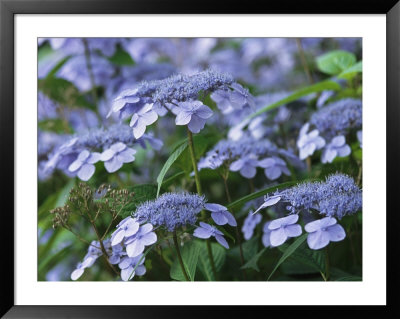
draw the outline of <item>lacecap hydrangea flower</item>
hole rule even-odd
[[[187,225],[194,225],[197,220],[197,215],[205,208],[205,198],[196,194],[184,193],[164,193],[156,199],[152,201],[148,201],[139,205],[133,215],[140,222],[145,221],[150,223],[155,226],[162,226],[171,232],[180,227]]]
[[[62,144],[54,148],[54,149],[43,166],[43,173],[47,175],[51,174],[55,169],[59,169],[65,172],[69,176],[73,176],[77,175],[80,179],[86,181],[92,177],[95,171],[94,164],[99,161],[103,161],[107,172],[114,172],[121,168],[124,163],[130,163],[134,161],[136,150],[129,146],[138,145],[147,149],[146,143],[156,150],[159,150],[162,146],[162,142],[149,134],[145,134],[139,139],[135,139],[132,135],[129,126],[125,125],[112,125],[106,129],[104,128],[98,128],[70,136],[62,139]]]
[[[337,242],[343,240],[346,236],[345,232],[342,226],[338,224],[336,219],[332,217],[326,217],[321,219],[313,221],[305,225],[305,230],[309,233],[307,239],[308,246],[312,249],[317,250],[323,248],[328,245],[330,241]]]
[[[207,119],[211,117],[213,113],[210,108],[201,102],[201,98],[207,94],[219,90],[225,91],[235,101],[241,105],[250,99],[250,95],[240,86],[233,82],[233,78],[229,75],[211,70],[207,70],[189,76],[180,74],[171,76],[162,80],[144,81],[131,89],[124,90],[114,101],[110,111],[109,116],[113,113],[118,113],[120,118],[131,117],[131,124],[135,137],[140,137],[145,131],[147,126],[155,122],[158,116],[163,116],[169,111],[176,115],[176,125],[188,125],[189,130],[194,133],[198,133],[204,126]]]
[[[202,222],[200,222],[200,226],[198,226],[195,230],[193,234],[195,237],[203,239],[207,239],[214,236],[218,243],[219,243],[224,247],[229,250],[229,245],[224,237],[222,232],[215,227],[206,223]]]

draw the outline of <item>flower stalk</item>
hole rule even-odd
[[[197,192],[201,197],[202,193],[202,192],[200,180],[195,154],[193,139],[192,132],[187,127],[188,139],[188,144],[191,157],[192,164],[195,176],[195,180]],[[206,242],[208,254],[213,273],[215,278],[217,278],[217,274],[210,242],[207,238]],[[203,210],[202,214],[203,220],[205,216],[204,211]]]

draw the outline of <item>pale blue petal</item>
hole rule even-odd
[[[346,236],[346,235],[345,231],[341,225],[337,224],[336,224],[332,226],[331,226],[326,229],[326,231],[329,235],[330,242],[331,241],[335,242],[343,240]]]
[[[91,164],[85,164],[83,165],[82,165],[77,174],[77,175],[81,180],[86,181],[90,179],[93,175],[95,171],[95,166]]]
[[[297,237],[301,235],[302,234],[302,230],[300,225],[296,224],[294,225],[289,225],[284,228],[287,236],[290,237]]]
[[[217,225],[224,225],[228,223],[228,219],[226,217],[223,213],[222,211],[218,212],[212,212],[211,216],[213,220],[214,220]]]
[[[230,212],[226,211],[223,212],[223,213],[225,216],[229,225],[235,227],[237,226],[237,223],[234,217]]]
[[[249,179],[253,178],[256,174],[256,168],[252,166],[248,165],[244,165],[240,171],[240,174],[244,177]]]
[[[84,272],[84,269],[82,268],[80,269],[75,269],[71,274],[71,280],[75,280],[74,281],[80,278]]]
[[[119,162],[116,156],[110,160],[105,162],[104,161],[104,165],[106,169],[109,173],[112,173],[118,170],[122,167],[123,163]]]
[[[199,133],[204,127],[206,122],[207,121],[199,117],[195,114],[193,114],[190,121],[188,125],[189,130],[193,133]]]
[[[317,250],[323,248],[329,244],[329,233],[325,231],[318,230],[318,231],[310,233],[307,238],[307,242],[309,247],[312,249]]]
[[[276,247],[281,245],[287,240],[287,236],[285,231],[284,228],[277,228],[279,229],[272,230],[270,236],[271,247]]]
[[[193,234],[193,236],[204,239],[207,239],[211,237],[212,233],[211,231],[202,227],[197,227],[199,228],[196,228]]]
[[[186,125],[191,121],[192,113],[184,111],[185,110],[180,110],[180,111],[177,115],[176,119],[175,120],[175,124],[178,125]]]
[[[139,255],[144,252],[145,247],[141,240],[136,240],[126,246],[126,251],[128,256],[131,257],[135,257]]]
[[[144,236],[140,238],[141,243],[147,246],[151,245],[157,242],[157,235],[153,232],[151,232],[144,235]]]
[[[225,238],[221,235],[216,234],[215,237],[218,242],[219,243],[224,247],[227,249],[229,249],[229,246]]]

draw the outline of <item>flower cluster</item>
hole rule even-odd
[[[281,149],[266,139],[261,140],[257,140],[252,137],[244,137],[237,141],[227,140],[222,140],[215,145],[213,149],[207,152],[206,156],[200,159],[198,166],[200,170],[204,168],[216,169],[226,164],[231,171],[239,171],[242,176],[246,178],[253,178],[256,174],[256,168],[259,167],[263,168],[268,179],[273,180],[279,178],[282,174],[290,175],[286,162],[280,156],[284,157],[293,164],[297,166],[299,160],[294,154],[289,151]]]
[[[309,247],[313,249],[319,249],[326,246],[331,241],[338,241],[345,238],[345,233],[342,227],[336,224],[337,222],[336,218],[340,219],[346,215],[353,214],[362,208],[362,195],[361,191],[352,178],[343,174],[335,174],[328,177],[325,182],[312,182],[300,184],[297,186],[278,192],[273,196],[267,197],[264,203],[256,212],[263,208],[273,205],[280,201],[289,203],[288,209],[292,215],[272,221],[264,226],[264,233],[263,242],[266,247],[271,246],[278,246],[285,242],[288,237],[298,237],[301,233],[301,229],[299,225],[293,226],[298,220],[298,216],[300,213],[316,211],[327,217],[309,223],[305,226],[305,230],[309,233],[308,240]]]
[[[362,124],[362,101],[357,99],[348,98],[339,100],[321,108],[311,116],[310,121],[304,125],[300,131],[299,137],[297,141],[297,146],[300,153],[300,159],[304,159],[312,155],[316,150],[323,149],[321,160],[322,163],[331,163],[337,156],[342,157],[348,156],[351,152],[349,145],[347,145],[345,135],[352,130],[360,129]],[[308,133],[311,124],[315,129]]]
[[[103,161],[107,172],[115,172],[125,163],[134,162],[136,150],[129,147],[138,144],[145,148],[147,142],[155,149],[159,150],[163,143],[151,135],[145,135],[139,140],[134,139],[130,133],[129,127],[125,125],[114,125],[106,129],[103,128],[90,130],[86,132],[72,136],[53,151],[50,155],[48,160],[44,166],[44,171],[48,173],[52,171],[56,168],[62,170],[67,174],[71,176],[77,175],[82,180],[86,181],[91,178],[95,171],[94,164],[99,161]]]
[[[204,126],[207,119],[211,117],[213,113],[210,108],[202,103],[199,99],[209,93],[216,91],[226,93],[232,101],[236,101],[236,107],[243,107],[251,98],[250,94],[238,84],[234,83],[233,78],[229,75],[211,70],[207,70],[190,76],[181,74],[171,76],[162,80],[144,81],[133,88],[122,91],[114,101],[108,116],[116,112],[120,118],[132,117],[130,125],[133,129],[134,137],[139,138],[145,131],[147,126],[151,125],[157,120],[158,116],[163,116],[169,111],[176,115],[176,125],[188,125],[188,129],[197,134]]]
[[[197,220],[197,215],[204,209],[205,203],[205,198],[196,194],[182,193],[164,193],[154,201],[150,201],[143,203],[137,207],[136,212],[132,215],[140,221],[146,221],[155,226],[163,226],[169,231],[173,231],[177,228],[187,225],[193,225]]]

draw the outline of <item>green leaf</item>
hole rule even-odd
[[[139,184],[141,185],[136,185],[132,187],[127,187],[128,190],[135,193],[130,202],[126,206],[122,208],[120,215],[123,219],[124,218],[131,215],[131,213],[135,211],[137,206],[146,201],[152,200],[156,198],[157,192],[157,186],[153,184]]]
[[[277,185],[270,187],[264,189],[251,194],[245,196],[227,205],[228,210],[242,205],[246,203],[251,200],[255,199],[262,196],[280,189],[282,189],[290,187],[296,184],[301,182],[302,181],[299,181],[295,182],[287,182]]]
[[[57,102],[62,105],[67,106],[71,108],[77,108],[82,107],[90,109],[96,111],[96,107],[92,104],[85,98],[74,84],[64,79],[60,78],[51,77],[47,77],[44,79],[40,79],[38,82],[38,89],[41,91],[51,99]]]
[[[332,51],[317,57],[316,61],[319,70],[324,73],[331,75],[337,75],[354,65],[356,62],[356,58],[354,54],[346,51],[340,50],[335,50],[337,51]]]
[[[131,56],[124,50],[119,46],[118,46],[116,50],[116,51],[112,57],[108,58],[109,61],[117,65],[135,65],[135,63]]]
[[[159,174],[157,178],[157,184],[158,184],[156,196],[158,197],[163,180],[166,174],[172,165],[187,147],[188,143],[187,141],[184,142],[178,147],[176,149],[170,156],[164,165]]]
[[[38,122],[38,128],[42,130],[43,131],[47,131],[54,132],[58,134],[60,134],[64,133],[68,130],[72,130],[72,129],[68,123],[59,118],[55,118],[53,119],[49,119],[43,120]]]
[[[298,247],[298,249],[291,254],[290,259],[296,260],[296,261],[308,266],[315,270],[316,272],[320,272],[325,273],[325,250],[312,250],[308,248],[305,242]],[[284,253],[289,247],[288,243],[283,245],[279,246],[279,250]]]
[[[264,253],[266,250],[266,248],[263,248],[263,249],[251,258],[246,264],[241,267],[241,269],[253,269],[258,272],[260,271],[258,267],[257,263],[259,259]]]
[[[184,176],[185,174],[184,170],[179,172],[166,179],[162,182],[162,187],[165,188],[171,185],[174,181],[180,177]]]
[[[272,276],[281,264],[296,251],[297,248],[306,240],[307,236],[307,234],[303,234],[294,241],[285,251],[282,256],[279,260],[275,267],[269,276],[267,280],[268,281]]]
[[[320,92],[326,90],[330,90],[339,91],[341,88],[339,84],[335,82],[330,80],[326,80],[300,89],[296,91],[284,98],[276,102],[264,107],[256,112],[248,116],[244,121],[251,119],[263,113],[274,109],[280,106],[297,100],[302,97],[306,96],[312,93]]]
[[[61,68],[71,57],[72,56],[67,56],[65,57],[59,61],[47,75],[46,78],[53,78],[56,74]]]
[[[352,66],[341,72],[338,76],[338,78],[346,78],[351,77],[357,73],[361,73],[362,71],[362,61],[360,61],[358,62]]]
[[[199,255],[200,251],[200,247],[193,242],[190,242],[185,244],[181,250],[181,254],[183,262],[187,274],[188,274],[190,281],[194,281],[195,277],[196,269],[198,262]],[[173,263],[170,271],[170,275],[172,279],[180,281],[186,281],[179,263],[178,259],[176,258]]]
[[[215,279],[212,269],[208,254],[206,241],[202,241],[196,240],[195,243],[199,248],[199,269],[207,281],[214,281]],[[221,270],[225,262],[226,258],[226,249],[220,245],[216,243],[211,243],[211,249],[213,254],[215,266],[217,272]]]

